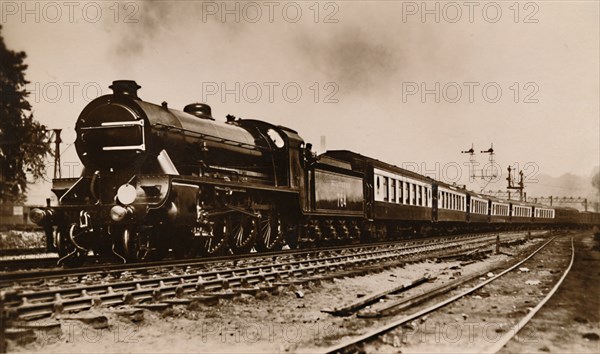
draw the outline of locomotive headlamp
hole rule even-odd
[[[120,186],[117,192],[117,198],[120,203],[124,205],[128,205],[134,202],[136,198],[137,194],[136,189],[133,185],[129,184],[125,184],[121,186]]]

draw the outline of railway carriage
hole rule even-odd
[[[555,211],[555,216],[554,223],[556,228],[573,228],[578,223],[579,219],[579,213],[577,209],[565,207],[553,207]]]
[[[541,205],[533,205],[533,216],[532,221],[537,225],[545,225],[549,224],[554,223],[555,213],[554,208]]]
[[[490,220],[489,209],[489,200],[487,196],[484,196],[474,192],[467,191],[467,220],[470,224],[474,224],[477,228],[484,228],[488,224]]]
[[[436,198],[434,199],[433,220],[434,222],[439,224],[438,228],[450,233],[459,231],[464,228],[468,218],[467,207],[467,190],[441,182],[437,181],[434,184],[433,193]]]
[[[510,202],[493,197],[488,197],[489,202],[489,206],[490,224],[502,224],[510,222]]]
[[[510,204],[510,222],[515,225],[516,228],[521,228],[525,227],[531,223],[532,223],[533,213],[533,209],[532,205],[526,203],[511,201]]]

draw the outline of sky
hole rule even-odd
[[[460,154],[473,144],[479,169],[488,162],[488,155],[479,153],[494,144],[497,179],[486,188],[505,188],[506,167],[522,169],[529,180],[540,174],[560,176],[566,173],[587,176],[600,164],[599,1],[497,1],[493,2],[407,1],[143,1],[89,1],[85,2],[39,1],[4,1],[0,4],[2,32],[8,48],[27,52],[27,79],[35,118],[50,128],[63,129],[62,173],[68,177],[77,176],[79,162],[74,149],[74,125],[81,110],[92,98],[112,92],[107,87],[116,79],[132,79],[142,86],[138,96],[153,103],[169,102],[169,107],[182,109],[187,103],[206,102],[212,106],[214,118],[224,121],[227,114],[263,120],[296,129],[307,142],[312,142],[316,149],[347,149],[450,182],[465,183],[474,190],[484,186],[482,181],[469,182],[468,154]],[[49,184],[38,181],[32,189],[34,201],[49,193]],[[47,172],[52,176],[52,161]]]

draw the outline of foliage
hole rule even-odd
[[[45,168],[44,163],[44,156],[50,152],[50,146],[46,138],[46,128],[35,120],[31,111],[31,106],[27,100],[28,93],[25,89],[25,85],[29,83],[25,78],[25,71],[28,66],[24,63],[26,52],[17,52],[7,49],[4,40],[0,32],[0,170],[0,202],[22,202],[25,198],[25,194],[27,187],[27,173],[31,174],[36,179],[42,177]]]

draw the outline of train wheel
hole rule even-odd
[[[337,223],[336,232],[338,239],[344,243],[348,241],[350,238],[350,231],[347,225],[345,220],[339,220]]]
[[[333,220],[325,220],[322,224],[323,240],[326,242],[330,242],[334,241],[338,239],[338,236],[336,228]]]
[[[284,238],[285,236],[285,242],[290,249],[294,249],[298,248],[299,243],[298,226],[291,226],[291,225],[286,228]]]
[[[55,237],[57,250],[60,258],[59,263],[64,265],[66,267],[79,267],[85,262],[86,252],[77,248],[71,239],[77,235],[79,231],[79,227],[74,223],[67,226],[61,226],[57,229]]]
[[[349,232],[350,230],[350,239],[353,241],[359,241],[361,237],[361,229],[359,223],[356,221],[352,221],[350,225]]]
[[[249,253],[252,248],[255,244],[257,236],[257,226],[254,218],[241,214],[236,213],[229,216],[231,229],[229,244],[231,251],[235,254],[242,254]]]
[[[272,210],[262,215],[264,216],[259,220],[258,234],[259,238],[256,244],[257,250],[261,252],[279,250],[282,245],[284,234],[284,227],[281,222],[279,214],[276,211]]]
[[[231,221],[229,217],[225,216],[221,216],[214,219],[212,223],[210,235],[204,237],[200,242],[200,250],[203,256],[210,256],[217,255],[221,253],[227,248],[228,238],[230,233],[231,227],[230,223]]]
[[[159,258],[161,253],[156,244],[156,238],[151,228],[148,228],[140,230],[136,230],[136,228],[129,226],[131,227],[125,227],[121,233],[121,245],[125,258],[132,261],[147,261]]]

